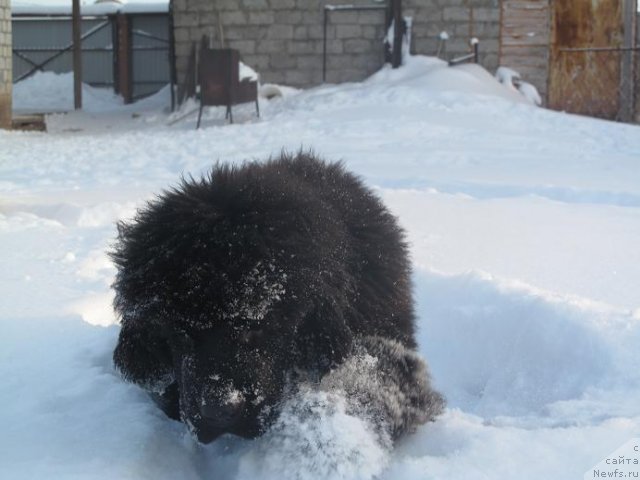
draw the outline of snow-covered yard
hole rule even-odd
[[[640,431],[640,128],[557,113],[534,107],[475,67],[448,69],[430,59],[417,57],[399,71],[384,70],[362,83],[318,88],[261,101],[262,118],[254,119],[252,106],[238,108],[235,125],[224,125],[224,109],[209,109],[201,130],[195,131],[195,114],[182,120],[161,110],[168,101],[166,91],[130,107],[88,89],[88,111],[48,117],[49,133],[0,132],[0,379],[0,477],[13,479],[162,479],[313,478],[329,470],[332,478],[427,479],[576,479]],[[237,162],[300,149],[312,149],[328,159],[342,160],[377,190],[408,232],[414,264],[422,352],[430,364],[436,385],[448,398],[448,410],[436,423],[425,426],[390,453],[379,450],[365,431],[340,411],[322,422],[334,445],[305,451],[274,437],[252,441],[226,437],[206,447],[193,442],[182,424],[168,420],[137,387],[123,383],[112,369],[111,354],[119,331],[110,305],[113,268],[106,253],[115,236],[115,221],[130,217],[152,194],[175,183],[182,174],[198,176],[216,162]],[[18,85],[19,106],[32,107]]]

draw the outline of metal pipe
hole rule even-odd
[[[571,48],[563,48],[557,49],[561,52],[593,52],[626,51],[640,51],[640,46],[633,47],[593,47]]]
[[[402,63],[402,46],[405,26],[402,16],[402,5],[401,0],[392,0],[392,7],[394,30],[392,57],[392,68],[399,68]]]
[[[82,108],[82,51],[81,40],[82,42],[80,7],[80,0],[72,0],[72,27],[73,49],[74,90],[74,107],[77,111]]]
[[[323,27],[323,69],[322,80],[324,84],[326,81],[327,53],[327,32],[328,18],[329,6],[325,6],[324,10]]]
[[[171,112],[175,111],[177,104],[177,84],[176,61],[174,27],[174,1],[170,0],[169,5],[168,27],[169,47],[169,57],[171,100]]]

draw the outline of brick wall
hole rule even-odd
[[[176,49],[176,65],[179,83],[184,78],[190,46],[204,34],[215,38],[214,46],[220,46],[219,24],[223,27],[225,45],[239,50],[243,61],[261,73],[261,81],[306,87],[322,83],[323,11],[325,5],[385,5],[384,1],[364,0],[173,0]],[[481,60],[486,67],[493,69],[497,66],[500,9],[497,0],[404,0],[404,14],[413,17],[413,53],[433,55],[436,51],[439,33],[445,29],[450,36],[446,52],[449,57],[469,52],[469,39],[476,35],[481,41]],[[382,40],[385,34],[385,10],[365,11],[335,11],[330,12],[327,33],[327,82],[359,81],[378,70],[383,64]]]
[[[11,106],[12,84],[12,64],[11,41],[11,13],[9,0],[0,0],[0,128],[11,128]]]

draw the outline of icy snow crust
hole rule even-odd
[[[556,113],[529,106],[481,69],[447,69],[432,59],[414,58],[400,71],[383,70],[361,84],[322,87],[261,102],[262,119],[254,119],[251,105],[234,113],[239,123],[224,126],[224,109],[208,109],[202,130],[194,131],[194,116],[169,124],[175,118],[164,111],[166,91],[142,104],[48,117],[49,134],[0,131],[0,278],[3,294],[0,304],[0,476],[15,479],[176,479],[324,478],[341,479],[575,479],[640,431],[640,128]],[[340,159],[374,186],[407,230],[414,263],[421,353],[428,359],[435,384],[448,398],[448,409],[437,422],[425,426],[391,451],[364,415],[354,416],[347,397],[337,389],[307,389],[289,401],[271,431],[254,442],[226,436],[206,447],[193,442],[184,425],[167,419],[141,390],[120,380],[110,362],[118,331],[110,305],[114,269],[105,253],[115,236],[115,220],[132,216],[139,205],[183,174],[201,174],[216,160],[236,162],[309,146],[327,158]]]

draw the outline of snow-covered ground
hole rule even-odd
[[[235,125],[225,125],[223,109],[208,109],[201,130],[195,131],[195,115],[166,114],[167,90],[140,104],[125,107],[103,95],[97,109],[47,117],[49,133],[0,132],[0,379],[0,477],[15,479],[172,479],[301,478],[458,479],[576,479],[640,431],[640,128],[536,109],[474,65],[450,70],[432,59],[416,58],[399,71],[383,70],[364,83],[316,88],[261,102],[261,119],[255,119],[252,105],[237,108]],[[306,398],[318,411],[319,424],[308,426],[285,414],[274,432],[254,442],[227,437],[204,447],[192,441],[183,425],[166,419],[140,389],[119,380],[109,359],[119,331],[110,306],[113,268],[106,254],[115,235],[115,220],[129,217],[154,193],[176,182],[181,174],[199,175],[216,161],[238,162],[302,148],[312,149],[329,159],[342,160],[377,190],[408,232],[414,263],[421,350],[431,365],[435,383],[448,398],[446,414],[387,452],[377,444],[367,424],[346,414],[339,401],[329,409],[326,398]]]

